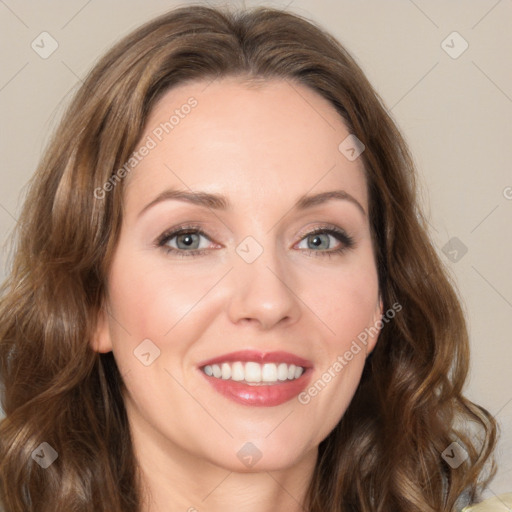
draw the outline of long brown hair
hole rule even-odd
[[[8,512],[54,512],[59,509],[80,512],[140,512],[140,481],[122,397],[123,381],[112,354],[97,354],[89,345],[106,290],[106,277],[122,218],[122,180],[99,199],[97,192],[123,166],[138,143],[151,109],[164,92],[187,81],[237,76],[244,80],[275,78],[306,85],[332,103],[352,133],[365,144],[363,159],[369,192],[370,218],[384,311],[399,302],[403,311],[383,327],[377,346],[365,366],[357,392],[341,421],[319,446],[319,456],[304,507],[309,512],[454,511],[462,496],[473,502],[495,471],[492,455],[498,427],[490,413],[462,396],[469,363],[468,336],[463,312],[454,285],[428,237],[427,224],[417,206],[413,162],[403,137],[358,65],[338,41],[311,22],[291,13],[265,7],[236,12],[196,5],[175,9],[145,24],[116,44],[93,68],[71,102],[34,175],[15,236],[17,245],[10,274],[3,286],[0,310],[0,365],[4,418],[0,425],[0,502]],[[46,442],[59,456],[43,471],[33,455]],[[455,441],[468,457],[455,469],[442,454]]]

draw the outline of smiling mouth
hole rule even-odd
[[[311,380],[313,372],[313,365],[311,361],[285,351],[274,351],[264,352],[257,350],[241,350],[203,361],[196,366],[199,372],[210,386],[221,395],[239,404],[247,406],[272,407],[281,405],[293,399],[302,392]]]
[[[234,362],[225,362],[217,364],[206,365],[200,369],[208,376],[219,379],[240,382],[244,384],[256,386],[261,385],[272,385],[298,379],[304,373],[305,369],[294,364],[280,363],[260,363],[253,361],[243,362],[238,361]]]

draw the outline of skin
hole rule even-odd
[[[199,362],[235,350],[288,351],[309,360],[314,364],[312,384],[349,349],[354,338],[381,318],[382,310],[368,218],[351,200],[332,200],[300,212],[291,208],[301,195],[341,189],[352,195],[368,213],[368,199],[361,157],[351,162],[337,148],[350,132],[329,102],[307,87],[278,80],[250,86],[230,77],[218,81],[187,83],[167,92],[152,111],[142,141],[192,96],[199,103],[142,160],[125,180],[123,225],[108,277],[108,295],[93,344],[98,352],[113,352],[127,388],[125,403],[145,487],[145,512],[161,512],[174,510],[267,512],[276,510],[299,511],[316,462],[318,445],[340,421],[359,383],[366,356],[375,346],[377,335],[306,405],[295,398],[275,407],[253,407],[232,402],[210,387],[198,369]],[[182,258],[155,245],[159,235],[188,221],[198,223],[208,237],[194,235],[204,254]],[[162,201],[139,213],[168,187],[225,194],[232,206],[223,212],[175,200]],[[309,231],[333,223],[354,238],[354,246],[339,254],[324,255],[344,244],[328,234],[321,235],[322,246],[316,249]],[[235,250],[248,235],[254,238],[264,251],[249,265]],[[151,339],[161,354],[147,367],[132,353],[144,339]],[[248,442],[256,445],[263,457],[252,467],[245,466],[236,454]],[[176,236],[167,246],[190,251]]]

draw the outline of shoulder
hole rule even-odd
[[[465,508],[460,512],[507,512],[511,510],[512,506],[512,492],[510,493],[502,494],[486,500],[480,503]]]

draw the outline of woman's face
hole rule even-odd
[[[316,448],[341,419],[358,385],[367,354],[373,349],[377,337],[364,335],[382,317],[377,275],[369,226],[367,193],[362,161],[340,116],[326,100],[305,86],[274,80],[252,88],[231,78],[218,81],[190,83],[166,92],[152,111],[126,180],[123,225],[108,277],[107,314],[101,317],[94,346],[101,353],[112,350],[126,385],[125,403],[136,446],[157,464],[161,457],[197,463],[197,459],[235,471],[264,471],[289,467],[316,455]]]

